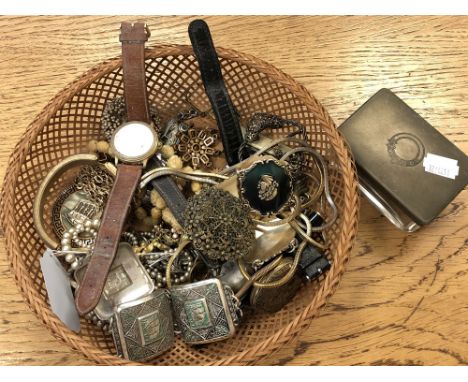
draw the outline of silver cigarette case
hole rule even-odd
[[[154,289],[154,284],[151,278],[135,254],[130,244],[122,241],[119,245],[117,254],[107,278],[100,300],[94,311],[99,318],[103,320],[108,320],[113,316],[115,306],[138,299],[143,296],[151,294]],[[75,271],[75,279],[78,285],[82,282],[86,268],[86,264]]]
[[[220,341],[231,337],[235,334],[238,318],[232,290],[227,286],[223,285],[218,279],[207,279],[199,282],[177,286],[170,289],[175,320],[179,331],[184,342],[191,344],[203,344]]]
[[[119,305],[114,310],[115,314],[112,320],[111,330],[118,355],[132,361],[143,362],[154,358],[163,353],[172,347],[174,343],[174,331],[170,298],[167,289],[159,289],[154,291],[151,295],[143,297],[139,299]]]

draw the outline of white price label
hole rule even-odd
[[[448,178],[453,179],[459,174],[459,170],[458,161],[456,160],[433,154],[429,153],[424,159],[423,164],[425,171],[436,175]]]
[[[60,320],[72,330],[76,332],[80,332],[80,319],[76,310],[73,296],[70,284],[70,279],[51,249],[47,249],[40,261],[41,268],[45,282],[50,304],[53,312],[57,315]]]

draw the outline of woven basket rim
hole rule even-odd
[[[253,364],[276,351],[284,344],[290,341],[302,330],[307,327],[337,288],[350,254],[357,231],[359,204],[356,173],[353,159],[346,144],[340,135],[331,118],[323,107],[305,88],[291,77],[268,63],[251,55],[219,47],[217,50],[219,57],[247,65],[267,75],[290,90],[304,103],[315,104],[320,113],[314,116],[325,125],[333,127],[328,132],[330,143],[337,155],[344,182],[344,212],[342,217],[342,229],[337,248],[343,252],[340,264],[334,264],[322,282],[315,296],[309,301],[309,305],[290,323],[265,340],[252,347],[233,355],[205,365],[216,365]],[[9,159],[0,197],[0,220],[4,230],[7,256],[17,285],[31,310],[55,337],[94,362],[115,365],[138,365],[97,348],[66,327],[52,312],[33,285],[31,278],[19,254],[18,245],[9,218],[13,206],[7,202],[13,202],[21,166],[25,159],[32,144],[40,133],[43,126],[72,96],[102,76],[121,67],[121,55],[99,63],[78,77],[53,97],[31,123],[21,137]],[[188,45],[166,44],[150,45],[145,52],[146,59],[173,56],[193,56],[192,47]]]

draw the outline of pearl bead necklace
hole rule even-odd
[[[85,319],[89,322],[93,323],[93,324],[107,333],[110,333],[111,330],[109,321],[99,319],[95,312],[96,311],[91,311],[91,312],[85,315]]]
[[[74,249],[91,250],[92,246],[94,243],[100,223],[99,219],[92,220],[86,220],[82,223],[79,223],[67,230],[63,235],[61,242],[62,251],[71,251]],[[80,265],[73,253],[70,253],[65,256],[65,260],[70,266],[70,270],[75,270]],[[85,239],[79,236],[84,233],[85,235]]]
[[[62,240],[61,239],[62,250],[67,251],[71,250],[73,248],[78,248],[91,249],[94,239],[97,235],[97,229],[99,228],[100,222],[98,218],[93,220],[85,220],[83,224],[79,223],[72,227],[68,229],[68,231],[64,233]],[[85,233],[87,237],[85,238],[80,238],[80,234],[82,234]],[[74,247],[73,243],[78,244]],[[88,237],[91,236],[91,239]]]
[[[164,252],[156,253],[145,253],[140,255],[140,259],[144,258],[143,264],[150,276],[154,281],[156,288],[162,288],[166,287],[165,264],[167,260],[175,251],[175,249],[171,249]],[[181,255],[180,264],[181,268],[176,273],[174,269],[172,281],[175,284],[182,284],[190,280],[190,273],[193,266],[193,260],[189,253],[185,253]]]

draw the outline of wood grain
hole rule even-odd
[[[465,189],[433,224],[409,236],[394,228],[366,202],[362,203],[359,234],[351,260],[338,290],[320,316],[297,341],[285,347],[263,363],[277,365],[403,365],[449,365],[468,364],[468,291],[467,210],[468,194]],[[323,103],[338,125],[380,88],[388,86],[464,152],[468,152],[468,93],[468,17],[216,17],[207,17],[216,44],[252,54],[273,64],[301,82]],[[131,19],[147,20],[153,31],[152,42],[188,43],[187,26],[192,17],[68,17],[0,17],[0,179],[4,178],[8,157],[28,125],[49,99],[77,76],[102,60],[118,55],[120,51],[117,35],[120,21]],[[2,237],[0,250],[0,365],[88,365],[88,361],[55,339],[28,309],[18,292],[8,266]]]

